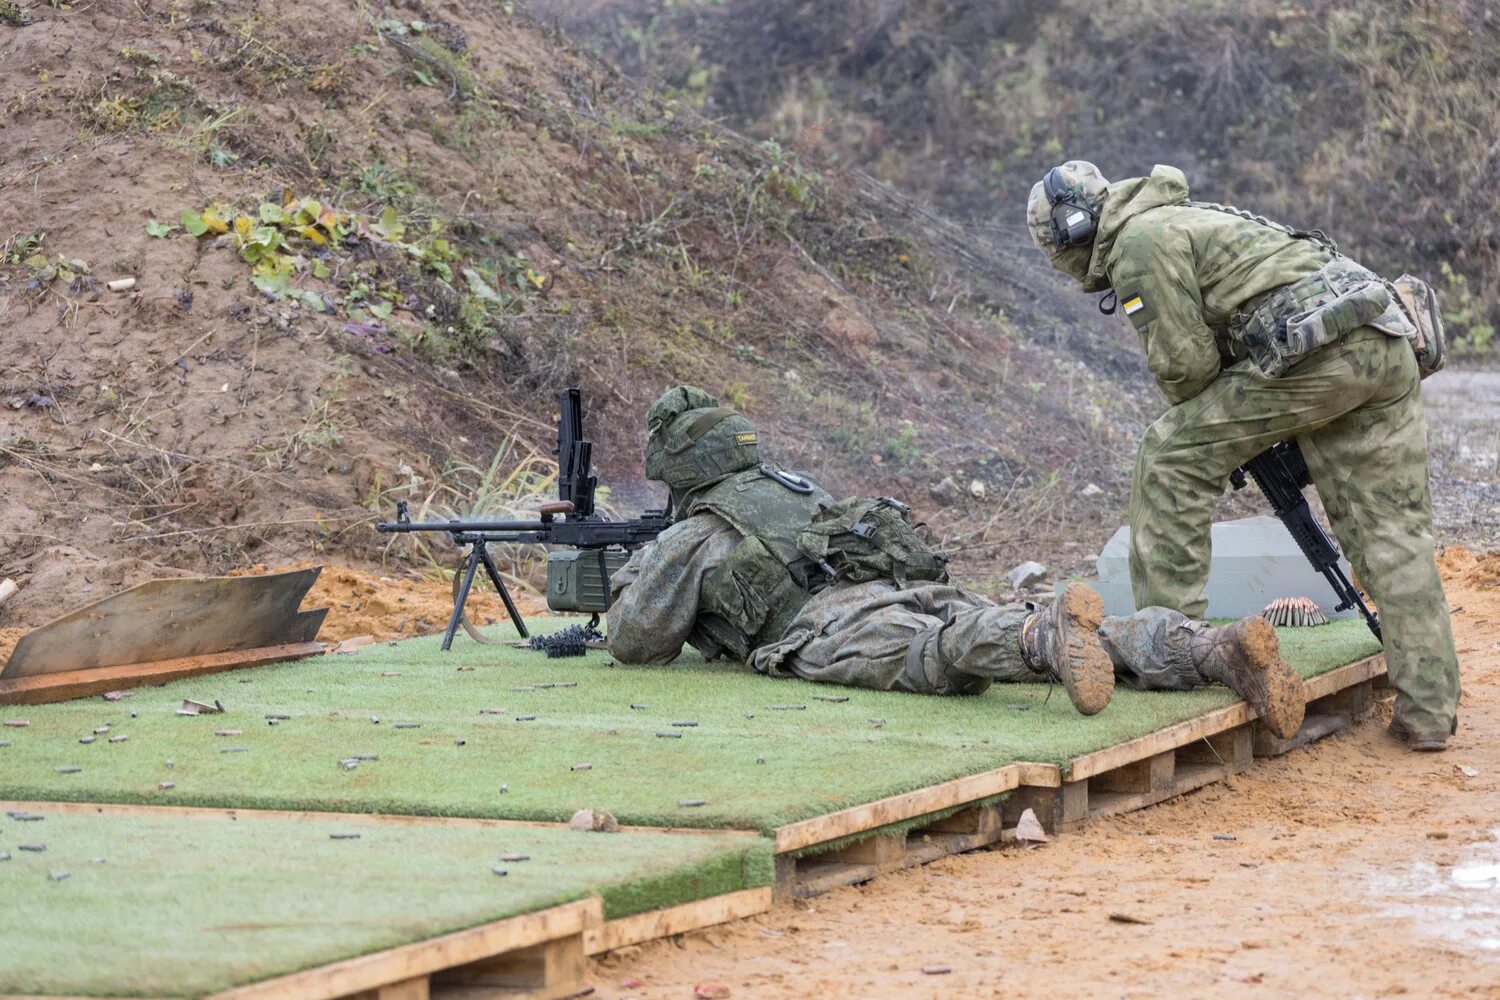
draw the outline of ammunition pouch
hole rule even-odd
[[[843,500],[818,513],[797,539],[799,550],[822,567],[835,581],[856,583],[885,580],[904,588],[910,581],[947,582],[948,556],[929,545],[910,522],[910,508],[900,501],[888,497],[876,499],[854,498]]]
[[[1237,312],[1224,333],[1228,341],[1240,345],[1267,378],[1277,378],[1308,355],[1322,347],[1340,340],[1353,331],[1382,318],[1393,307],[1391,291],[1381,278],[1348,258],[1336,257],[1318,271],[1291,284],[1276,288],[1249,301],[1241,312]]]

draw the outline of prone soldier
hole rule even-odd
[[[996,604],[948,583],[945,558],[922,541],[907,519],[905,506],[891,499],[834,501],[813,479],[761,461],[757,432],[748,420],[700,389],[682,385],[662,395],[647,411],[646,475],[670,487],[676,522],[613,574],[609,650],[622,663],[669,663],[689,644],[709,658],[731,656],[763,674],[869,688],[944,695],[979,694],[996,682],[1061,681],[1077,711],[1092,715],[1107,706],[1117,678],[1135,688],[1181,691],[1219,681],[1246,699],[1279,735],[1291,736],[1301,725],[1304,706],[1300,677],[1281,659],[1274,629],[1258,616],[1218,628],[1164,608],[1146,608],[1129,617],[1103,617],[1100,597],[1083,584],[1070,584],[1049,608]]]

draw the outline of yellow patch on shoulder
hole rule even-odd
[[[1127,300],[1123,303],[1124,310],[1127,316],[1132,315],[1144,307],[1143,299],[1139,296],[1135,296]]]

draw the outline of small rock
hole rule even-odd
[[[577,830],[611,833],[619,832],[619,822],[607,811],[584,808],[577,811],[571,818],[568,824],[570,828]]]
[[[694,997],[698,1000],[723,1000],[731,995],[729,987],[720,984],[704,983],[694,985]]]
[[[951,476],[947,476],[937,483],[929,486],[929,494],[934,501],[946,506],[950,506],[961,502],[963,498],[963,492],[958,482]]]
[[[1034,561],[1027,561],[1019,564],[1011,569],[1007,574],[1007,580],[1011,588],[1015,590],[1021,590],[1032,587],[1046,579],[1047,571],[1046,566]]]
[[[978,479],[972,479],[968,488],[969,495],[975,499],[984,499],[986,495],[987,491],[985,483]]]
[[[1079,496],[1085,498],[1091,498],[1103,495],[1105,491],[1096,484],[1090,482],[1083,487],[1079,492]]]
[[[1032,843],[1047,843],[1049,839],[1033,810],[1028,807],[1021,815],[1018,820],[1015,835],[1017,841]]]
[[[1458,765],[1459,771],[1466,777],[1472,778],[1478,776],[1479,772],[1476,768],[1466,765]]]
[[[944,965],[924,965],[921,970],[924,975],[944,975],[952,973],[951,967]]]

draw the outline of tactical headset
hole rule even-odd
[[[1054,245],[1064,248],[1087,246],[1094,238],[1097,227],[1097,213],[1078,197],[1077,193],[1069,190],[1059,167],[1053,167],[1044,177],[1042,182],[1045,195],[1051,208],[1050,221],[1051,234]]]

